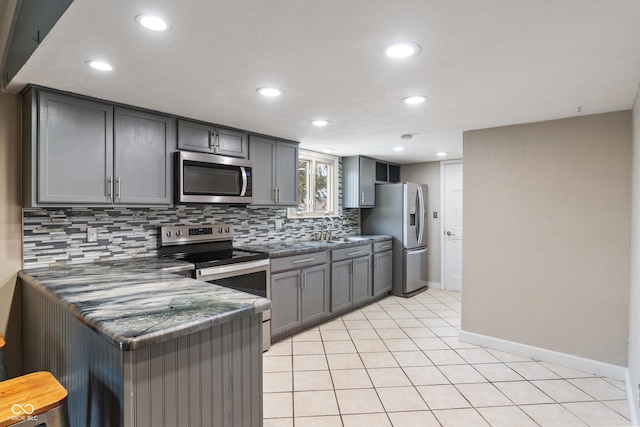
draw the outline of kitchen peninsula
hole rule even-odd
[[[179,271],[194,268],[190,263],[151,258],[147,259],[33,269],[20,272],[23,294],[24,371],[50,370],[68,390],[72,426],[154,426],[161,425],[200,426],[262,426],[262,358],[261,313],[270,307],[270,300],[184,277]]]

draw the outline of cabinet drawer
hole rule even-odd
[[[388,241],[378,242],[373,244],[373,251],[375,252],[379,252],[392,249],[393,244],[393,240],[386,240]]]
[[[326,263],[328,258],[327,255],[327,251],[323,251],[319,252],[315,252],[286,257],[271,259],[271,273],[288,270],[304,268],[315,265]]]
[[[340,249],[335,249],[331,251],[331,259],[333,262],[337,261],[369,255],[371,252],[372,244],[367,244],[363,245],[356,246]]]

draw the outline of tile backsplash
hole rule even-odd
[[[264,208],[200,205],[179,205],[172,208],[67,208],[63,209],[43,208],[23,209],[23,264],[25,268],[45,267],[51,265],[87,263],[105,260],[124,259],[158,255],[159,227],[165,225],[186,225],[206,223],[228,223],[234,226],[234,245],[272,242],[310,240],[314,234],[320,231],[321,219],[288,219],[285,208]],[[359,234],[359,209],[342,209],[342,216],[334,219],[334,236]],[[86,243],[86,227],[95,227],[98,231],[98,242]],[[275,230],[275,219],[281,219],[284,225],[281,229]]]

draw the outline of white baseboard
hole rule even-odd
[[[460,331],[459,336],[459,341],[478,345],[523,356],[546,362],[555,364],[586,372],[592,373],[599,376],[604,376],[625,382],[628,368],[620,366],[555,351],[488,336],[465,331]]]
[[[435,282],[429,281],[428,284],[428,288],[431,289],[439,290],[443,290],[443,288],[441,282]]]
[[[638,426],[638,414],[637,410],[638,406],[635,401],[634,396],[632,391],[634,386],[631,381],[629,369],[626,370],[625,381],[626,389],[628,405],[631,424],[633,426]]]

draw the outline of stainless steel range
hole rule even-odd
[[[268,254],[244,251],[233,248],[233,227],[227,224],[208,224],[195,226],[169,226],[161,227],[161,242],[160,251],[162,255],[189,262],[195,264],[195,269],[192,273],[193,278],[268,298],[270,298],[270,265]],[[271,342],[270,325],[270,309],[263,313],[263,351],[268,350]]]

